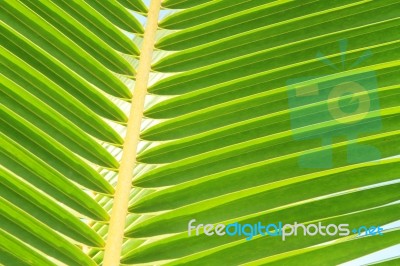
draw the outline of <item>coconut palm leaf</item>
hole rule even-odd
[[[60,1],[5,0],[0,3],[1,9],[0,205],[0,264],[7,265],[240,265],[338,265],[399,244],[399,225],[389,226],[400,219],[400,127],[400,48],[400,4],[395,0],[367,1],[363,0],[303,1],[152,0],[149,8],[140,0],[93,1],[89,0]],[[260,223],[349,224],[349,234],[279,237],[255,235],[210,236],[202,229],[197,231],[187,227],[194,218],[197,224],[255,224]],[[355,228],[384,226],[383,235],[358,234]],[[397,265],[395,254],[382,263]],[[143,27],[135,13],[148,17]],[[160,9],[170,10],[164,18],[160,17]]]

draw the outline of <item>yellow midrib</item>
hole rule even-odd
[[[141,52],[132,99],[132,103],[128,120],[126,135],[123,147],[122,159],[120,165],[118,178],[110,220],[108,235],[106,241],[103,266],[118,266],[120,263],[120,256],[122,247],[125,224],[126,217],[128,209],[128,204],[131,187],[134,166],[136,162],[137,148],[139,141],[140,128],[143,115],[144,104],[151,65],[152,55],[155,41],[155,37],[158,26],[158,18],[161,5],[161,0],[152,0],[150,4],[147,23],[145,30],[144,39],[142,45]]]

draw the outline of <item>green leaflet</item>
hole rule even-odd
[[[130,64],[119,54],[98,37],[69,15],[53,3],[48,1],[46,3],[38,1],[25,0],[21,2],[35,12],[65,35],[100,62],[111,71],[125,75],[131,76],[135,73]]]
[[[169,185],[191,180],[219,172],[231,170],[237,167],[252,167],[252,164],[258,163],[285,155],[296,157],[295,154],[315,148],[316,153],[321,145],[321,139],[318,134],[319,130],[326,127],[326,132],[333,131],[338,123],[329,121],[320,124],[311,125],[304,128],[305,132],[310,132],[309,137],[315,133],[315,138],[311,138],[301,141],[294,139],[295,135],[289,130],[259,138],[249,141],[230,146],[225,149],[219,149],[205,154],[187,158],[173,163],[173,168],[169,165],[161,166],[138,177],[133,184],[143,187],[149,187]],[[370,137],[363,139],[368,143],[375,138],[378,144],[380,137],[385,138],[386,134],[394,136],[390,140],[396,142],[396,134],[399,108],[389,108],[387,111],[387,117],[381,120],[383,124],[382,131],[378,130],[369,133]],[[382,158],[396,155],[396,148],[388,147],[387,151],[382,150]],[[351,139],[342,139],[338,142],[333,142],[342,146]],[[279,131],[279,125],[274,125]],[[364,126],[368,127],[368,120]],[[380,139],[387,142],[388,140]]]
[[[222,39],[218,41],[188,49],[178,51],[162,58],[154,64],[152,68],[157,71],[163,71],[170,72],[190,70],[196,68],[217,63],[234,58],[266,50],[273,51],[270,56],[275,56],[294,52],[300,50],[304,51],[308,48],[321,46],[325,48],[322,44],[350,38],[358,38],[366,33],[373,34],[374,39],[367,35],[362,38],[365,43],[376,40],[380,40],[380,37],[385,37],[385,29],[392,27],[398,27],[400,22],[398,17],[390,5],[379,8],[383,12],[379,12],[372,6],[373,2],[348,8],[343,8],[338,10],[334,8],[315,13],[306,18],[300,23],[295,22],[280,24],[274,27],[267,26]],[[339,23],[344,20],[353,20],[357,18],[350,26],[345,23]],[[398,31],[392,30],[395,36],[399,35]],[[315,48],[314,53],[311,54],[311,58],[315,57]],[[327,12],[330,17],[326,19]]]
[[[173,33],[159,40],[156,47],[165,50],[181,50],[190,48],[222,39],[228,37],[268,25],[272,25],[280,23],[290,22],[292,18],[300,20],[305,18],[310,14],[327,9],[330,7],[335,7],[345,6],[350,7],[354,5],[365,3],[366,1],[355,2],[347,0],[323,1],[308,0],[306,1],[281,1],[269,3],[236,13],[231,14],[227,16],[213,20],[207,23],[199,25]],[[375,7],[384,6],[390,4],[396,4],[395,0],[386,0],[375,3]]]
[[[264,195],[259,195],[256,206],[239,201],[214,207],[198,208],[191,206],[192,211],[184,210],[179,211],[183,216],[178,217],[172,212],[144,222],[130,231],[131,235],[140,236],[177,232],[181,233],[142,247],[124,256],[124,262],[146,262],[150,260],[156,260],[175,259],[181,257],[183,261],[203,258],[213,260],[213,264],[222,253],[229,252],[236,255],[233,259],[243,263],[257,258],[248,258],[239,255],[254,249],[253,254],[261,258],[327,241],[327,236],[302,237],[298,236],[285,242],[273,237],[260,237],[247,241],[241,236],[207,237],[202,233],[198,236],[188,237],[187,224],[189,220],[196,219],[198,223],[222,223],[227,224],[236,222],[253,224],[261,221],[266,223],[271,222],[277,223],[279,221],[292,224],[296,221],[300,223],[308,223],[312,221],[324,221],[324,223],[348,223],[352,228],[360,226],[363,222],[368,225],[384,224],[393,220],[395,216],[392,212],[399,209],[400,205],[379,206],[393,202],[396,198],[398,184],[352,192],[320,199],[311,198],[307,201],[296,203],[301,195],[288,194],[292,198],[296,198],[293,204],[284,205],[276,204]],[[318,187],[309,186],[309,190],[316,191]],[[229,212],[221,211],[222,207],[229,208]],[[264,210],[259,212],[254,210],[260,207]],[[273,249],[265,249],[266,246],[273,246]],[[362,196],[363,201],[355,200]],[[283,197],[277,198],[284,201]],[[164,225],[160,222],[162,218]],[[307,192],[303,196],[307,197]],[[292,202],[289,198],[287,202]],[[240,204],[244,204],[240,209]],[[241,256],[244,260],[239,259]]]
[[[144,1],[138,0],[118,0],[118,1],[121,5],[125,6],[125,7],[143,14],[147,14],[148,10],[147,6],[142,2]]]
[[[248,95],[253,90],[261,90],[264,86],[268,86],[271,81],[268,81],[259,85],[246,87],[238,91],[234,91],[227,94],[214,97],[215,101],[224,103],[207,108],[204,107],[211,105],[209,98],[200,99],[197,106],[203,106],[203,110],[194,112],[172,119],[167,120],[145,130],[142,134],[142,138],[148,140],[166,140],[178,137],[186,137],[204,132],[204,134],[198,135],[197,139],[207,134],[207,130],[212,135],[212,130],[229,125],[233,130],[230,132],[238,132],[247,131],[253,128],[243,126],[252,124],[259,120],[268,119],[268,117],[283,114],[293,110],[287,110],[288,106],[288,95],[289,89],[286,87],[280,87],[252,95]],[[376,70],[377,82],[382,89],[377,92],[381,94],[385,87],[394,89],[394,94],[400,82],[400,72],[397,68],[398,63],[394,64],[387,64],[374,66],[372,70]],[[343,77],[342,73],[338,73],[325,78],[316,78],[314,84],[328,80],[335,80]],[[356,73],[348,72],[344,72],[344,76],[353,78],[351,79],[361,80]],[[186,108],[192,108],[188,105],[181,108],[178,112]],[[210,93],[213,94],[218,93],[216,90]],[[278,82],[272,82],[278,85]],[[165,129],[168,124],[168,130]],[[239,99],[231,99],[237,97]],[[168,146],[168,143],[164,145]]]
[[[203,204],[210,204],[224,199],[229,200],[239,199],[245,197],[262,193],[267,197],[277,196],[285,191],[298,191],[290,196],[283,198],[277,198],[275,204],[281,201],[285,202],[291,198],[300,200],[305,196],[309,196],[312,194],[307,194],[310,186],[317,188],[314,192],[322,195],[340,189],[347,189],[358,186],[371,185],[375,183],[393,180],[397,178],[399,163],[399,159],[393,159],[379,163],[366,163],[356,164],[335,168],[331,170],[316,170],[307,174],[299,175],[292,174],[288,172],[281,174],[267,174],[263,177],[264,183],[261,183],[257,180],[233,179],[239,184],[234,184],[227,178],[215,176],[185,183],[162,190],[148,195],[133,203],[130,207],[130,211],[137,213],[153,212],[173,209],[182,207],[202,201],[208,201]],[[332,186],[322,186],[329,183]],[[346,183],[341,181],[346,179]]]
[[[42,102],[25,91],[20,87],[6,79],[4,79],[5,87],[2,83],[1,87],[5,93],[0,92],[2,99],[1,103],[16,114],[23,118],[22,123],[25,121],[29,121],[44,132],[72,151],[88,160],[101,165],[112,166],[116,165],[115,159],[97,142],[91,137],[83,132],[75,125]]]
[[[5,264],[26,266],[29,265],[50,265],[55,266],[55,264],[37,252],[31,249],[25,244],[16,238],[7,233],[0,228],[0,263]]]
[[[108,220],[108,214],[98,205],[96,201],[78,187],[64,176],[31,153],[7,137],[2,134],[0,136],[3,144],[0,149],[2,161],[2,165],[7,169],[39,189],[61,203],[73,209],[79,213],[94,220]]]
[[[82,250],[66,239],[55,233],[48,227],[21,210],[2,198],[0,198],[0,202],[2,206],[2,211],[0,214],[2,217],[2,221],[0,228],[5,231],[11,233],[22,241],[29,244],[35,248],[44,252],[58,260],[70,265],[96,265],[93,261],[82,252]]]
[[[98,105],[93,106],[92,100],[86,101],[84,104],[73,97],[50,80],[45,76],[18,58],[12,55],[8,50],[0,48],[3,58],[4,63],[1,64],[3,75],[8,78],[3,83],[14,87],[18,85],[31,94],[47,104],[82,129],[91,135],[101,140],[118,144],[122,144],[122,138],[104,121],[86,106],[87,105],[98,110],[95,111],[101,112],[106,116],[110,115],[114,118],[125,120],[126,118],[118,107],[108,101],[102,103],[103,107],[110,107],[106,114],[96,108]],[[90,90],[85,89],[83,92],[88,93]],[[63,85],[69,85],[64,83]]]
[[[210,21],[235,13],[273,1],[257,0],[237,1],[229,5],[225,2],[220,0],[218,1],[211,1],[204,4],[195,6],[170,15],[162,20],[159,24],[160,27],[166,29],[181,29],[199,25],[200,24]]]
[[[166,0],[162,2],[162,6],[166,8],[179,9],[180,9],[191,7],[212,1],[214,0],[198,0],[194,1],[188,0]]]
[[[78,1],[71,1],[55,0],[51,1],[67,13],[77,21],[83,24],[87,29],[91,31],[105,42],[111,47],[118,51],[126,54],[137,55],[139,54],[139,51],[135,44],[126,36],[114,25],[112,24],[105,18],[97,12],[93,12],[93,10],[87,3],[82,0]]]
[[[252,100],[248,99],[235,104],[231,104],[224,107],[221,106],[212,110],[194,114],[187,119],[174,123],[171,118],[171,123],[168,131],[162,131],[168,127],[160,127],[157,136],[165,138],[169,136],[180,136],[181,138],[162,143],[151,148],[147,149],[140,153],[138,157],[139,161],[152,164],[171,162],[236,144],[258,138],[291,130],[291,117],[297,115],[307,114],[312,117],[316,113],[323,113],[327,103],[323,101],[287,110],[287,98],[285,91],[276,95],[266,94],[266,97],[256,97]],[[384,87],[378,92],[381,109],[389,108],[397,106],[397,99],[399,96],[399,85]],[[389,72],[390,77],[394,74],[398,76],[399,72]],[[271,101],[276,96],[279,100]],[[338,100],[336,98],[330,100],[330,102]],[[151,139],[149,134],[147,138]]]
[[[300,255],[295,254],[285,259],[278,258],[277,260],[271,258],[272,264],[268,259],[256,261],[244,265],[282,265],[282,263],[288,264],[299,263],[305,263],[310,266],[314,265],[318,266],[321,260],[332,265],[337,265],[353,259],[355,259],[367,254],[372,253],[379,249],[383,249],[397,244],[397,240],[400,236],[400,230],[394,230],[392,231],[386,232],[384,236],[376,238],[372,237],[363,237],[350,240],[343,243],[339,241],[336,243],[320,249],[316,247],[315,249],[311,248],[300,253]],[[398,259],[393,261],[384,262],[384,265],[395,265],[398,263]],[[347,256],[345,260],[342,256],[345,252]],[[327,258],[326,254],[333,254]],[[314,261],[309,261],[311,256]]]
[[[7,24],[17,32],[22,35],[30,39],[30,40],[67,66],[100,89],[114,96],[127,99],[131,98],[131,94],[127,87],[110,72],[88,54],[81,49],[74,43],[48,24],[40,17],[28,9],[18,2],[12,1],[4,1],[2,7],[2,23]]]
[[[116,1],[105,2],[99,1],[84,1],[94,9],[101,14],[114,25],[124,30],[135,33],[143,34],[144,30],[142,24],[140,24],[138,20],[127,10],[120,4]]]
[[[58,143],[52,138],[28,122],[27,121],[23,122],[22,118],[17,115],[7,108],[2,108],[1,110],[2,131],[7,136],[39,158],[47,163],[64,175],[76,182],[92,190],[107,193],[112,193],[113,189],[111,185],[87,163],[74,154],[69,150]],[[111,156],[112,160],[108,162],[110,166],[117,166],[116,160]]]
[[[51,228],[69,237],[86,245],[93,246],[103,246],[105,241],[98,235],[86,224],[70,212],[63,208],[50,198],[28,183],[10,172],[6,170],[0,169],[1,173],[0,188],[0,196],[12,203],[15,207],[25,211]]]
[[[262,52],[243,57],[222,62],[210,67],[205,67],[175,75],[162,80],[150,87],[149,92],[160,94],[177,94],[189,92],[221,84],[231,83],[245,78],[248,83],[253,84],[262,76],[266,81],[266,76],[288,73],[290,71],[292,79],[300,76],[293,74],[301,65],[304,71],[304,64],[310,69],[314,69],[314,75],[322,76],[330,74],[334,71],[320,62],[315,53],[320,49],[313,48],[300,52],[277,57],[272,61],[269,55],[270,51]],[[398,35],[393,35],[387,40],[375,40],[369,45],[365,46],[365,42],[364,38],[354,41],[354,46],[351,50],[347,51],[346,61],[351,60],[356,61],[361,55],[363,51],[369,51],[375,55],[368,60],[365,64],[370,65],[382,63],[398,59],[400,54]],[[337,64],[342,61],[337,42],[326,46],[321,52],[335,64]],[[313,56],[310,59],[310,52]]]
[[[242,241],[235,245],[231,245],[225,248],[218,248],[215,250],[204,252],[190,256],[169,264],[172,265],[187,263],[194,265],[214,264],[218,262],[221,257],[228,257],[227,262],[230,263],[234,261],[241,263],[248,262],[282,252],[285,252],[297,249],[295,252],[300,249],[322,243],[339,237],[326,237],[322,236],[312,237],[304,237],[301,236],[286,242],[268,237],[246,242]],[[344,223],[348,223],[352,226],[357,227],[367,224],[368,225],[385,224],[395,219],[393,214],[389,212],[395,212],[399,210],[400,206],[398,205],[385,208],[353,214],[344,215],[340,217],[322,220],[327,224],[332,223],[337,224]],[[346,261],[355,257],[354,255],[350,255],[345,258],[338,258],[336,254],[331,254],[327,260],[333,260]],[[386,247],[395,241],[397,235],[388,235],[389,240],[384,247]],[[239,256],[244,253],[252,255],[249,256]],[[366,250],[360,253],[365,255],[368,251]],[[274,245],[274,249],[265,248]],[[381,237],[385,239],[385,235]],[[230,256],[227,254],[233,254]]]
[[[186,115],[181,117],[194,116],[202,110],[212,112],[221,107],[222,111],[228,106],[236,105],[241,102],[251,101],[249,108],[255,107],[252,102],[259,97],[268,98],[263,102],[272,102],[277,100],[279,94],[281,99],[287,95],[286,83],[290,78],[290,71],[280,71],[250,78],[254,82],[248,82],[249,78],[244,78],[231,82],[202,89],[196,91],[171,98],[157,104],[151,108],[146,113],[149,117],[160,118],[170,118],[175,116]],[[399,83],[399,72],[396,68],[400,62],[389,62],[359,69],[360,72],[372,71],[376,71],[378,76],[382,76],[386,72],[394,72],[391,74],[385,74],[378,83],[384,86],[391,85]],[[311,77],[315,71],[319,72],[323,69],[319,67],[304,71],[304,67],[298,66],[291,70],[299,77],[302,75]],[[329,73],[325,72],[324,75],[331,75],[333,79],[343,77],[343,73]],[[351,76],[359,73],[356,68],[355,72],[351,70],[343,72],[347,76]],[[142,133],[143,137],[148,132],[152,130],[151,128]],[[322,81],[319,77],[315,82]],[[234,109],[239,112],[241,110]],[[192,112],[194,114],[187,114]]]
[[[321,188],[312,184],[318,184],[318,180],[309,182],[308,191],[302,188],[303,194],[295,195],[298,190],[288,187],[284,187],[269,191],[261,192],[253,194],[245,191],[224,197],[211,199],[209,200],[188,205],[158,215],[133,226],[127,232],[128,236],[140,237],[153,236],[161,234],[177,233],[187,230],[187,224],[190,219],[207,220],[207,223],[216,223],[221,221],[237,219],[241,217],[255,215],[272,208],[280,209],[287,204],[294,204],[294,206],[304,204],[303,200],[312,199],[315,197],[326,195],[319,192],[320,189],[322,193],[326,189],[327,194],[343,191],[341,190],[335,191],[335,187],[327,188]],[[329,203],[338,210],[345,208],[353,208],[354,212],[358,207],[357,203],[367,207],[372,205],[367,200],[383,202],[378,204],[386,204],[396,201],[398,197],[398,190],[400,186],[397,182],[396,184],[376,188],[359,192],[361,195],[365,194],[364,200],[354,203],[359,194],[348,194],[349,198],[340,196],[334,197],[331,201],[343,202],[340,204],[336,204]],[[343,188],[344,184],[342,185],[337,184],[338,180],[332,180],[332,178],[325,184],[336,184],[338,188]],[[314,215],[321,215],[323,211],[327,212],[332,211],[331,215],[333,215],[333,210],[323,210],[319,209]],[[293,194],[289,196],[282,198],[282,191]],[[293,188],[301,188],[304,184],[295,184]],[[357,186],[348,188],[357,191]],[[280,202],[273,202],[267,199],[275,199]],[[353,202],[345,206],[344,202]],[[273,219],[280,219],[275,214]],[[238,182],[245,183],[244,178]],[[326,200],[322,202],[328,202],[331,200]],[[383,197],[384,193],[388,198]],[[397,171],[393,168],[392,171]],[[290,220],[295,218],[293,216]]]

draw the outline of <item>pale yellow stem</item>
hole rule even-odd
[[[136,160],[137,148],[139,141],[140,128],[143,115],[145,96],[147,92],[147,88],[156,33],[158,25],[158,18],[161,5],[161,0],[151,0],[145,32],[141,52],[139,64],[137,71],[135,86],[132,99],[132,104],[129,116],[126,135],[123,148],[123,152],[121,161],[116,189],[111,215],[108,236],[106,242],[103,266],[115,266],[119,265],[124,233],[126,217],[128,210],[129,194],[130,194],[133,172]]]

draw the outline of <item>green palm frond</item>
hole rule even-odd
[[[400,4],[395,0],[272,1],[250,0],[233,1],[221,0],[153,0],[149,9],[141,0],[96,1],[92,0],[62,1],[5,0],[0,3],[1,11],[0,204],[0,264],[11,265],[149,265],[338,265],[400,243],[399,227],[385,229],[383,236],[359,235],[353,231],[348,236],[334,235],[296,236],[283,241],[277,237],[254,235],[250,241],[243,235],[207,236],[202,229],[197,236],[187,230],[189,221],[195,219],[197,224],[255,224],[262,222],[349,224],[351,228],[387,225],[399,220],[400,206],[400,104]],[[328,90],[352,84],[347,93],[332,94]],[[146,27],[142,26],[135,13],[148,17]],[[170,11],[157,22],[160,8]],[[385,265],[398,265],[394,256]],[[340,109],[341,103],[348,104],[348,113]],[[367,106],[362,112],[355,112],[356,107]]]

